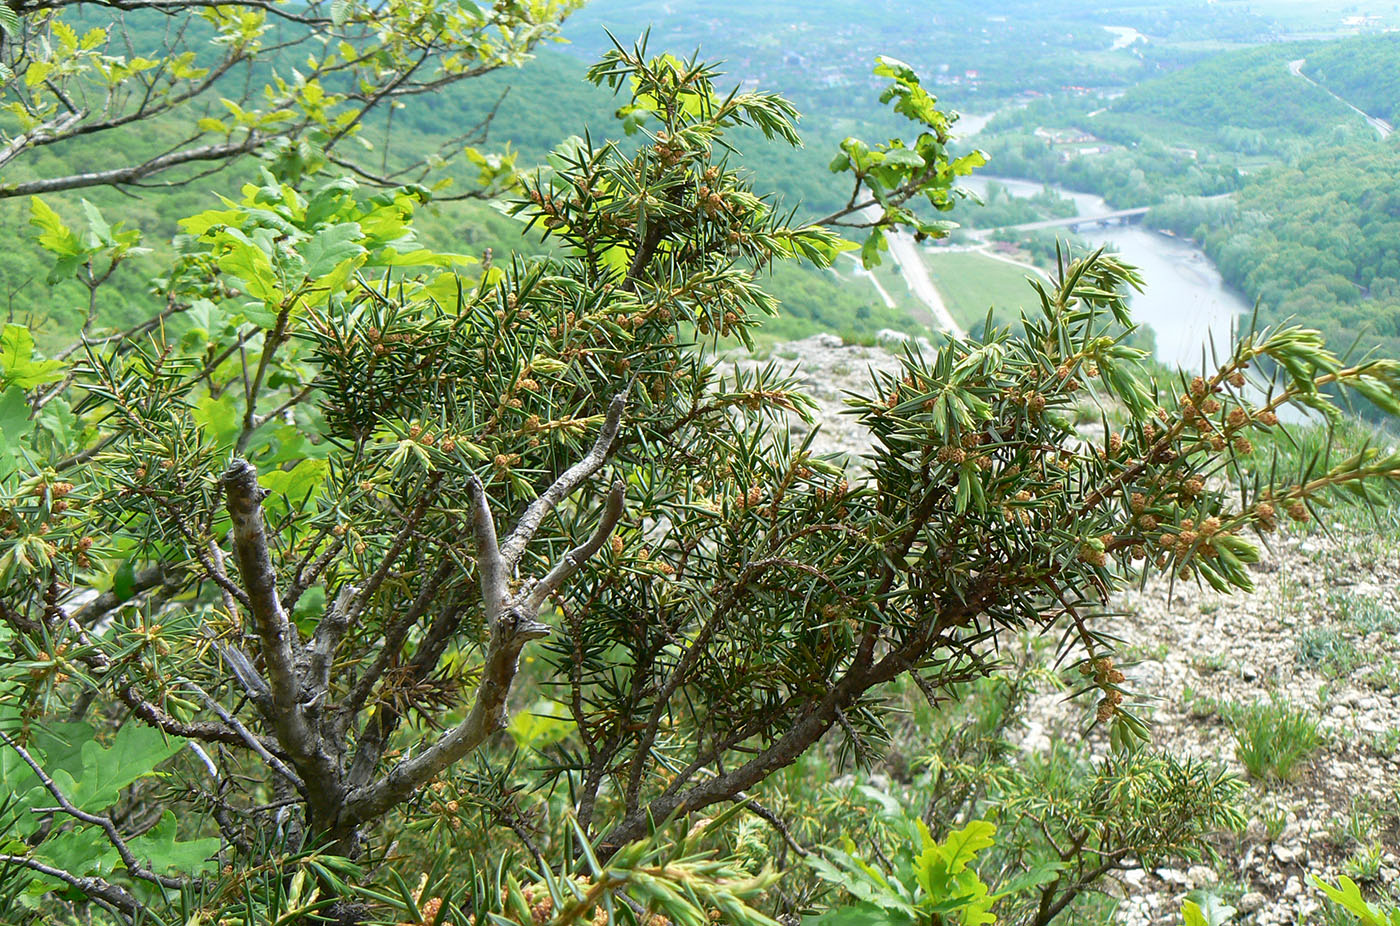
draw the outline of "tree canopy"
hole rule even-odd
[[[406,99],[436,93],[458,81],[521,62],[579,4],[574,0],[512,0],[493,4],[339,0],[233,0],[227,4],[166,0],[156,2],[22,0],[3,6],[0,87],[6,101],[0,132],[1,199],[105,185],[136,187],[186,182],[250,153],[265,155],[283,176],[297,176],[327,161],[370,183],[390,188],[412,182],[441,183],[443,162],[472,150],[473,127],[464,125],[440,152],[390,151],[390,137],[371,122],[377,113],[391,120],[393,108]],[[69,151],[80,151],[92,169],[50,172],[49,149],[71,162]]]

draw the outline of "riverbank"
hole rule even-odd
[[[1157,360],[1169,366],[1197,370],[1208,364],[1212,345],[1223,350],[1231,341],[1236,324],[1251,310],[1248,301],[1227,285],[1210,259],[1190,242],[1138,226],[1116,225],[1084,228],[1078,233],[1094,245],[1110,247],[1126,262],[1139,268],[1144,280],[1144,291],[1132,295],[1130,303],[1135,321],[1154,329]],[[1061,187],[1012,178],[977,176],[962,181],[960,185],[982,197],[992,182],[1003,187],[1008,195],[1018,198],[1031,197],[1046,188],[1074,202],[1077,215],[1098,215],[1112,211],[1102,197]]]

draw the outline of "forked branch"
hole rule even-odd
[[[512,532],[500,546],[500,552],[508,569],[517,565],[524,550],[533,538],[546,517],[559,503],[600,470],[611,453],[619,431],[626,402],[626,390],[610,402],[602,428],[590,451],[577,463],[568,469],[533,502],[529,505]]]
[[[349,793],[341,823],[352,827],[385,813],[445,769],[479,747],[487,737],[507,725],[506,700],[518,668],[519,655],[527,642],[548,635],[550,628],[536,619],[542,605],[587,559],[599,551],[622,518],[626,485],[620,481],[612,486],[598,524],[588,540],[567,552],[538,582],[527,583],[513,596],[509,590],[509,571],[548,514],[572,491],[599,471],[611,451],[621,422],[624,399],[621,395],[612,401],[602,431],[587,456],[567,471],[530,506],[504,545],[499,545],[485,490],[475,477],[468,483],[482,599],[490,634],[475,700],[466,718],[425,749],[398,763],[379,779]]]
[[[537,613],[549,596],[555,593],[577,570],[580,566],[599,551],[619,522],[624,511],[625,493],[625,484],[620,480],[613,483],[601,518],[594,532],[586,542],[572,549],[538,582],[529,591],[525,600],[527,613]]]

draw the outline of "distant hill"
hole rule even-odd
[[[1206,131],[1251,130],[1295,136],[1315,136],[1331,130],[1339,124],[1359,121],[1359,116],[1324,91],[1289,73],[1288,62],[1305,55],[1312,57],[1316,46],[1286,43],[1221,54],[1186,69],[1135,85],[1110,107],[1113,112],[1142,116]]]
[[[1334,42],[1308,53],[1304,73],[1333,92],[1370,114],[1392,122],[1400,121],[1400,33],[1389,33]]]

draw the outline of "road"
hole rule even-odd
[[[921,254],[919,245],[910,234],[902,231],[886,232],[890,253],[898,264],[901,272],[912,293],[929,308],[940,329],[956,338],[966,338],[967,334],[953,317],[933,282]]]
[[[865,279],[874,286],[887,307],[892,308],[896,307],[897,302],[885,289],[877,277],[863,266],[858,255],[851,253],[846,254],[854,263],[853,275],[857,278]],[[846,281],[833,267],[833,271],[842,282]]]
[[[891,255],[897,263],[908,288],[930,311],[938,328],[953,337],[966,338],[967,334],[955,320],[933,282],[920,252],[921,248],[910,233],[887,229],[885,233]],[[869,207],[864,214],[871,219],[880,216],[879,207]]]
[[[1382,119],[1372,116],[1306,75],[1302,70],[1306,62],[1306,58],[1301,58],[1288,62],[1288,70],[1293,76],[1298,77],[1319,88],[1364,118],[1380,135],[1382,139],[1388,138],[1394,130],[1390,123]]]

